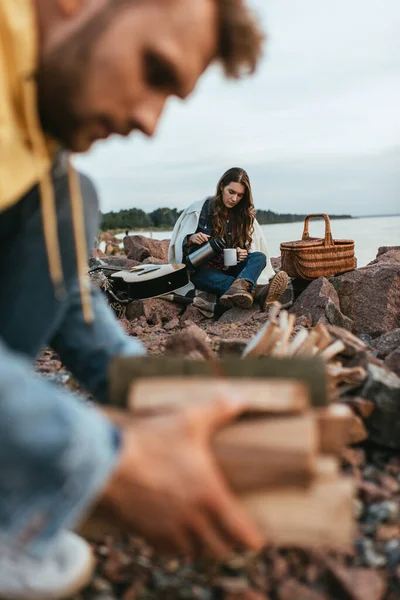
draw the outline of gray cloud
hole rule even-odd
[[[324,211],[332,213],[379,214],[399,212],[400,184],[399,172],[400,106],[400,5],[397,0],[338,0],[329,3],[316,0],[253,0],[253,4],[269,31],[269,40],[265,59],[256,77],[239,83],[225,82],[216,67],[208,73],[191,99],[187,103],[170,102],[156,139],[148,141],[134,134],[129,140],[111,140],[77,160],[79,167],[94,177],[100,192],[103,211],[135,206],[149,210],[162,206],[183,206],[212,192],[218,178],[226,168],[234,165],[247,167],[252,179],[257,206],[283,212],[303,212]]]

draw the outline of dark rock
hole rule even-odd
[[[232,324],[241,325],[246,323],[252,319],[253,315],[259,311],[258,307],[254,306],[248,309],[243,309],[236,307],[234,307],[228,310],[222,315],[218,321],[218,323],[228,324]]]
[[[313,590],[294,579],[289,579],[279,586],[278,595],[279,600],[327,600],[327,596],[323,593],[318,592]]]
[[[249,341],[248,339],[236,338],[231,339],[221,339],[219,348],[221,357],[232,355],[241,355],[246,347]]]
[[[328,571],[329,575],[340,595],[338,597],[344,600],[383,600],[386,591],[387,585],[383,578],[375,571],[368,569],[349,569],[340,565],[332,560],[328,561]]]
[[[166,263],[161,259],[152,257],[153,256],[150,256],[148,257],[142,261],[142,264],[153,264],[157,265],[164,264]]]
[[[297,329],[298,327],[311,328],[312,326],[313,321],[311,313],[308,311],[304,312],[306,313],[300,315],[296,317],[296,325]]]
[[[387,565],[390,570],[400,565],[400,541],[397,537],[397,539],[393,539],[388,542],[385,546],[385,552],[387,560]]]
[[[146,258],[150,257],[150,253],[149,249],[142,244],[140,240],[143,236],[126,236],[123,241],[124,245],[124,249],[126,254],[128,258],[141,262]]]
[[[174,317],[173,319],[166,324],[164,328],[166,332],[167,331],[170,331],[179,327],[180,326],[180,322],[178,318],[179,317]]]
[[[392,540],[396,539],[400,537],[400,529],[399,525],[395,524],[381,524],[377,529],[376,536],[377,542],[388,542]],[[388,560],[388,552],[386,551],[385,553]],[[390,551],[390,546],[389,549]],[[389,559],[388,562],[389,564]]]
[[[400,347],[392,352],[387,357],[385,361],[386,366],[400,377]]]
[[[126,316],[128,320],[138,319],[143,316],[149,324],[156,326],[160,326],[164,323],[168,322],[179,316],[182,308],[180,305],[158,298],[153,298],[153,299],[133,301],[126,306]]]
[[[119,256],[106,256],[101,260],[109,266],[115,267],[116,271],[119,270],[128,270],[140,264],[137,260],[132,260],[123,255]]]
[[[285,291],[279,299],[280,304],[281,304],[283,309],[287,309],[286,310],[292,306],[294,302],[294,292],[293,285],[291,281],[289,281],[288,285]]]
[[[183,325],[186,321],[190,321],[194,323],[198,323],[204,321],[206,318],[204,314],[197,307],[193,305],[189,305],[184,312],[181,317],[181,322]]]
[[[381,523],[389,523],[393,524],[397,522],[399,515],[399,506],[397,502],[392,501],[388,500],[383,502],[372,504],[368,507],[367,515],[367,519],[374,522]],[[391,496],[390,492],[385,491],[389,497]]]
[[[196,325],[193,324],[185,329],[172,335],[167,341],[166,346],[166,353],[182,356],[187,358],[194,354],[199,355],[204,358],[209,359],[213,357],[213,353],[210,344],[210,340],[205,332]]]
[[[168,263],[168,256],[169,240],[157,240],[139,235],[132,236],[128,236],[124,238],[124,247],[127,257],[142,262],[149,257],[160,259],[164,263]]]
[[[386,253],[389,251],[395,250],[400,251],[400,246],[384,246],[378,248],[377,258]]]
[[[336,325],[351,331],[353,324],[351,320],[341,313],[338,296],[332,284],[325,277],[320,277],[312,282],[299,297],[292,306],[289,311],[299,317],[305,314],[311,314],[312,326],[316,326],[319,323]]]
[[[371,346],[373,341],[371,335],[364,333],[359,333],[357,336],[360,340],[368,346]]]
[[[379,256],[367,266],[331,279],[331,281],[338,293],[342,312],[348,317],[354,321],[354,333],[368,333],[373,337],[377,337],[387,332],[400,327],[400,250],[391,250]]]
[[[383,264],[400,264],[400,246],[394,246],[390,247],[382,247],[378,250],[377,257],[367,265],[367,267],[372,265]],[[380,253],[379,250],[385,250]]]
[[[384,334],[378,338],[373,341],[371,345],[376,352],[378,357],[384,359],[391,353],[397,349],[398,351],[400,348],[400,327]]]
[[[400,378],[394,373],[382,366],[369,362],[367,365],[368,379],[359,392],[359,394],[362,398],[370,400],[375,403],[375,408],[371,415],[365,422],[369,436],[369,440],[387,447],[395,449],[400,449]]]
[[[275,272],[279,271],[281,268],[281,257],[271,257],[271,265]]]

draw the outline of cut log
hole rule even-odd
[[[352,546],[354,530],[352,512],[353,508],[354,486],[350,479],[343,477],[327,477],[323,474],[314,481],[309,487],[304,489],[292,487],[270,490],[244,495],[241,499],[246,509],[264,533],[268,544],[287,547],[334,549],[348,552]]]
[[[201,385],[205,385],[211,381],[216,381],[228,383],[236,389],[240,382],[251,380],[253,384],[266,384],[270,382],[298,382],[304,383],[309,391],[310,401],[313,406],[323,406],[327,404],[327,391],[325,365],[318,357],[312,358],[277,358],[273,357],[244,360],[234,357],[226,359],[210,361],[206,360],[199,361],[165,356],[159,357],[117,357],[111,361],[109,372],[109,404],[121,408],[126,408],[131,387],[137,381],[147,379],[156,383],[160,378],[171,381],[178,380],[180,385],[195,380],[201,380]],[[214,363],[218,363],[218,373],[215,373]],[[279,398],[272,400],[275,404],[279,404]],[[176,390],[170,389],[173,398]],[[191,400],[186,396],[186,401]]]
[[[372,414],[375,408],[375,405],[373,401],[358,397],[349,396],[342,399],[342,401],[345,401],[358,415],[364,419],[368,419]]]
[[[358,353],[367,350],[368,346],[360,339],[350,332],[340,327],[332,325],[327,325],[327,329],[329,333],[334,339],[342,341],[344,345],[342,352],[345,356],[353,356]]]
[[[349,444],[356,444],[362,442],[368,438],[368,433],[364,424],[364,423],[360,417],[353,415],[352,422],[349,435]]]
[[[278,380],[242,379],[226,381],[218,378],[160,378],[151,380],[145,379],[136,381],[131,389],[129,409],[133,411],[158,412],[167,410],[178,405],[183,408],[189,404],[200,403],[206,398],[235,394],[241,394],[248,402],[248,412],[255,413],[271,414],[302,413],[310,406],[308,387],[302,382],[287,380]]]
[[[250,340],[243,353],[242,358],[255,358],[266,355],[274,346],[281,334],[281,330],[277,324],[268,321],[261,329],[256,336]]]
[[[287,353],[287,356],[293,356],[302,345],[308,337],[308,335],[309,335],[307,330],[303,328],[301,328],[295,336],[289,345]]]
[[[279,341],[276,345],[274,350],[272,353],[273,356],[281,357],[287,355],[288,348],[289,342],[291,336],[295,325],[296,319],[295,315],[291,314],[288,315],[287,311],[282,311],[280,315],[280,325],[283,332]],[[286,315],[288,319],[281,319],[282,315]],[[283,323],[285,326],[284,330],[282,327]]]
[[[318,351],[319,332],[313,329],[305,340],[297,349],[294,354],[297,356],[314,356]]]
[[[334,342],[329,346],[324,349],[319,355],[324,360],[328,361],[335,357],[336,355],[341,353],[344,349],[345,345],[341,340],[337,340]]]
[[[278,317],[279,317],[282,306],[277,300],[270,305],[269,306],[268,318],[271,323],[278,324]]]
[[[326,326],[320,323],[316,325],[315,330],[319,334],[318,345],[318,350],[321,351],[323,350],[331,344],[333,340]]]
[[[338,364],[327,364],[327,372],[329,376],[335,379],[338,383],[350,385],[354,387],[358,387],[363,384],[366,380],[368,375],[366,370],[362,366],[350,368],[343,367],[340,363]]]
[[[253,419],[228,426],[215,435],[212,445],[215,456],[219,466],[231,488],[238,492],[248,491],[263,488],[274,487],[290,484],[307,485],[315,473],[319,439],[315,415],[311,413],[300,417],[268,418]]]
[[[339,456],[347,445],[350,443],[350,435],[354,416],[350,408],[341,404],[334,404],[329,407],[317,410],[316,413],[319,430],[319,451],[323,454],[331,454]]]

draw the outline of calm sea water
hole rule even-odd
[[[385,246],[400,245],[400,216],[392,217],[375,217],[332,220],[331,227],[334,238],[355,240],[355,249],[359,267],[364,266],[373,260],[376,256],[378,247]],[[303,230],[303,223],[298,223],[266,225],[262,227],[268,246],[270,255],[275,257],[280,255],[280,243],[286,241],[293,241],[301,238]],[[319,221],[311,221],[310,228],[310,235],[314,237],[322,237],[324,233],[324,222]],[[151,234],[156,239],[166,239],[171,237],[171,231],[158,231]],[[140,232],[149,237],[150,232]]]

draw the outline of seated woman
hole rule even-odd
[[[255,217],[255,212],[250,181],[245,170],[238,168],[232,168],[225,173],[218,183],[215,196],[190,205],[180,216],[174,228],[169,249],[169,263],[180,263],[184,261],[185,256],[201,245],[207,242],[210,237],[224,239],[227,248],[236,248],[238,265],[225,268],[223,254],[215,258],[192,274],[191,279],[196,288],[216,294],[222,305],[228,308],[235,305],[247,309],[256,301],[263,311],[267,304],[279,299],[288,286],[288,275],[282,271],[275,274],[271,264],[262,230]]]

